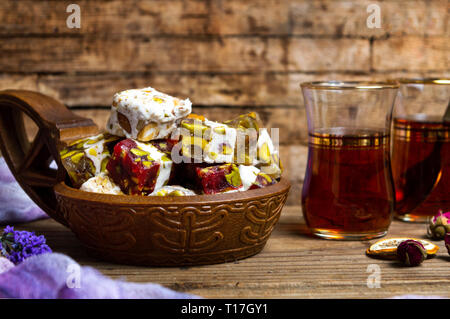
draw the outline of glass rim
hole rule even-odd
[[[445,85],[450,85],[450,78],[440,77],[419,77],[415,78],[400,78],[395,81],[397,81],[401,84],[424,84]]]
[[[304,82],[300,84],[301,88],[304,88],[320,90],[369,90],[392,89],[398,89],[400,85],[397,81],[313,81],[311,82]]]

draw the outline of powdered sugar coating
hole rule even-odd
[[[123,194],[119,186],[114,183],[105,173],[101,173],[96,176],[91,178],[81,185],[80,190],[97,193],[106,194],[111,194],[116,195]]]
[[[166,138],[175,130],[179,121],[189,115],[192,110],[192,104],[189,99],[182,100],[158,91],[150,86],[146,88],[125,90],[114,95],[111,110],[111,114],[106,127],[107,131],[112,134],[143,141]],[[129,121],[129,127],[123,127],[120,123],[119,115],[123,115]]]
[[[261,170],[254,166],[239,165],[239,171],[242,183],[243,184],[242,191],[247,191],[256,180],[257,176],[260,171]]]

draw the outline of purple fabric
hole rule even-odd
[[[14,267],[14,265],[11,261],[4,257],[0,257],[0,274]]]
[[[9,223],[26,222],[48,217],[28,196],[22,189],[16,181],[8,167],[3,157],[0,156],[0,224],[4,225]]]
[[[106,277],[92,267],[82,267],[69,257],[58,253],[48,253],[29,257],[18,265],[0,274],[0,298],[52,299],[153,299],[198,299],[198,296],[172,291],[157,284],[149,283],[144,284],[127,282],[120,280],[114,280]]]

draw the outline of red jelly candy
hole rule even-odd
[[[173,139],[158,139],[160,140],[155,140],[148,142],[157,148],[159,150],[167,155],[171,155],[171,154],[173,147],[180,141]]]
[[[150,153],[140,148],[134,140],[126,139],[115,145],[113,154],[107,165],[107,169],[114,182],[119,185],[124,193],[131,195],[139,195],[152,193],[157,182],[161,163],[150,156]]]
[[[198,167],[196,168],[198,181],[202,188],[202,191],[206,194],[212,194],[224,192],[237,189],[242,186],[242,182],[240,178],[239,171],[238,167],[234,164],[222,164],[224,165],[219,165],[202,168]]]

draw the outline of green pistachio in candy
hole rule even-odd
[[[259,117],[257,113],[255,112],[251,112],[246,114],[241,115],[231,120],[223,122],[231,127],[232,127],[240,129],[253,129],[257,131],[258,131],[261,126],[261,122]]]
[[[238,167],[235,165],[234,164],[230,165],[231,169],[230,173],[225,175],[225,177],[228,183],[234,187],[238,187],[242,185]]]
[[[100,134],[98,135],[78,140],[72,143],[60,150],[60,156],[62,163],[70,178],[74,187],[78,188],[89,179],[101,173],[106,171],[106,165],[110,157],[110,150],[119,139],[120,138],[107,134]]]
[[[443,213],[441,210],[437,215],[430,219],[428,227],[428,236],[429,236],[434,239],[439,240],[445,239],[444,238],[445,234],[449,232],[450,232],[450,212]]]
[[[417,266],[421,264],[427,257],[427,252],[423,245],[419,241],[413,240],[405,240],[400,243],[397,248],[397,256],[398,260],[408,266]]]

